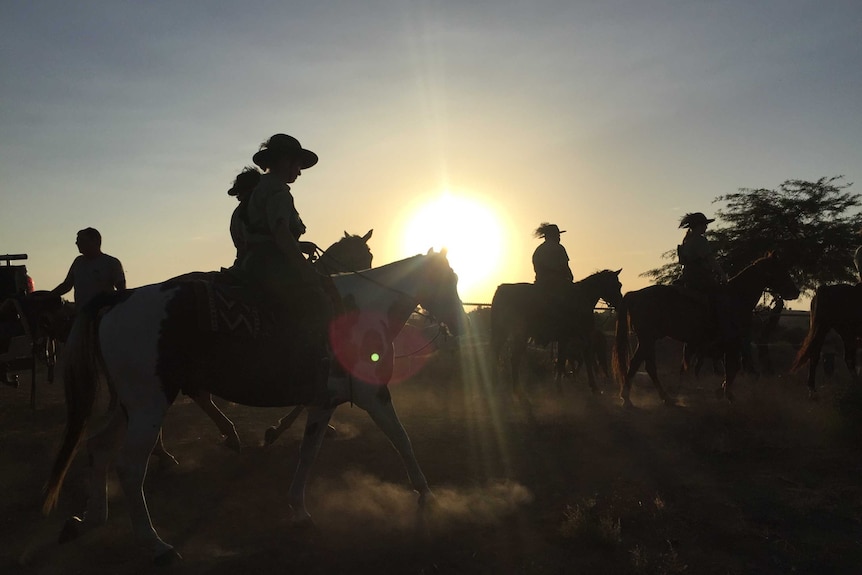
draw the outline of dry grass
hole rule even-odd
[[[582,378],[566,381],[562,395],[552,386],[542,350],[537,350],[525,381],[530,390],[528,404],[512,401],[498,377],[482,379],[478,344],[466,351],[452,350],[431,358],[420,375],[392,389],[394,402],[425,472],[439,496],[433,513],[419,517],[401,465],[387,441],[361,410],[345,406],[336,412],[334,423],[341,433],[326,441],[313,472],[307,500],[319,528],[309,533],[291,529],[284,496],[296,463],[301,428],[292,429],[272,447],[261,447],[262,433],[285,410],[224,405],[248,448],[238,455],[222,447],[216,429],[192,402],[181,400],[172,408],[165,425],[166,442],[181,462],[174,468],[153,464],[146,488],[153,520],[163,537],[176,544],[186,559],[169,573],[205,574],[295,572],[314,573],[421,573],[541,575],[554,573],[717,574],[857,573],[862,560],[862,454],[858,440],[862,418],[862,393],[839,368],[833,380],[823,380],[820,402],[808,402],[802,374],[785,374],[792,350],[778,347],[774,359],[780,376],[738,380],[735,405],[715,401],[716,377],[678,380],[679,347],[663,346],[662,375],[679,400],[679,407],[664,408],[648,385],[638,381],[631,396],[637,408],[623,411],[609,382],[602,396],[591,395]],[[0,490],[0,573],[49,574],[58,573],[121,574],[149,572],[147,555],[135,546],[116,483],[110,485],[112,513],[107,530],[61,548],[52,543],[64,518],[81,510],[86,486],[84,457],[76,459],[57,512],[47,519],[39,516],[39,495],[65,422],[60,383],[43,388],[38,412],[29,411],[26,389],[0,388]]]

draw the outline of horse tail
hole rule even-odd
[[[614,374],[620,382],[624,382],[627,374],[629,359],[629,315],[627,303],[628,297],[628,293],[620,301],[616,308],[616,316],[615,337],[613,351],[613,362]]]
[[[43,513],[48,514],[56,505],[64,479],[73,459],[92,413],[96,395],[98,376],[98,352],[97,347],[98,309],[87,305],[79,314],[74,323],[64,351],[64,379],[67,419],[63,441],[57,454],[44,492]]]
[[[791,367],[790,371],[794,372],[810,360],[814,352],[819,350],[819,346],[815,342],[821,341],[825,334],[823,323],[821,320],[821,314],[818,314],[818,296],[822,294],[819,288],[815,293],[811,300],[810,307],[809,330]]]

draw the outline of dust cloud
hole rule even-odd
[[[378,522],[389,529],[408,530],[415,527],[418,505],[416,492],[407,487],[386,482],[357,470],[350,470],[342,475],[339,481],[332,481],[321,487],[328,494],[319,504],[323,513],[339,517],[348,524],[364,523],[369,525]],[[500,480],[468,488],[457,488],[438,486],[433,489],[434,497],[430,505],[430,525],[437,530],[466,524],[487,525],[499,522],[533,500],[533,495],[527,488],[517,482]]]

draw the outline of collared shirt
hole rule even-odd
[[[288,185],[281,182],[271,174],[264,174],[249,198],[247,215],[249,239],[253,241],[256,236],[272,236],[280,221],[286,221],[294,238],[298,240],[306,229],[295,207],[294,200]]]

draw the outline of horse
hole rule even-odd
[[[822,347],[827,334],[833,329],[840,335],[844,349],[844,361],[852,377],[857,378],[856,365],[857,338],[862,336],[862,286],[847,284],[833,284],[818,287],[810,303],[809,330],[790,370],[795,372],[808,361],[809,365],[807,383],[810,399],[816,398],[815,374],[820,358]]]
[[[594,327],[593,311],[600,298],[614,307],[622,298],[619,277],[620,271],[602,270],[566,287],[565,295],[558,309],[550,309],[551,304],[542,290],[533,283],[499,284],[492,299],[491,310],[491,339],[492,357],[499,362],[504,345],[507,341],[511,343],[509,360],[513,392],[520,393],[519,369],[529,337],[558,342],[563,367],[569,342],[576,341],[584,351],[589,386],[594,392],[598,391],[595,381],[593,365],[592,332]],[[562,370],[559,360],[554,380],[560,385]],[[548,317],[555,316],[555,322],[549,322]]]
[[[373,234],[373,229],[362,236],[349,234],[345,231],[344,236],[324,250],[314,249],[312,262],[316,270],[325,275],[331,275],[335,273],[360,270],[370,268],[373,260],[373,255],[367,243]],[[195,402],[210,418],[216,425],[222,436],[227,447],[235,451],[241,451],[241,442],[232,421],[218,407],[213,400],[212,394],[208,392],[201,392],[191,397]],[[162,459],[176,464],[177,460],[172,454],[166,451],[161,434],[152,453]],[[299,405],[289,414],[295,419],[299,416],[303,408]]]
[[[615,373],[620,383],[620,397],[624,406],[632,406],[629,398],[631,381],[641,364],[645,361],[647,373],[664,403],[670,406],[674,403],[661,386],[657,374],[655,345],[657,340],[667,337],[703,348],[718,341],[724,353],[725,367],[725,380],[716,395],[733,401],[731,387],[740,367],[740,351],[743,335],[748,332],[753,310],[764,291],[770,289],[785,299],[796,299],[800,293],[787,268],[777,255],[771,252],[752,263],[728,281],[724,289],[728,308],[721,311],[727,315],[726,320],[736,323],[734,334],[721,334],[713,319],[709,304],[702,299],[702,295],[673,285],[655,285],[626,293],[617,309],[617,317],[613,352]],[[629,362],[629,329],[637,335],[637,347]]]
[[[307,336],[300,325],[293,333],[296,346],[284,350],[270,341],[201,331],[195,297],[202,288],[192,280],[175,280],[102,296],[78,314],[66,347],[64,373],[67,401],[67,425],[46,486],[43,509],[46,514],[55,506],[66,475],[94,409],[97,378],[102,371],[117,401],[107,413],[107,423],[86,441],[91,463],[90,494],[83,520],[76,517],[67,520],[60,540],[67,540],[106,522],[108,511],[106,485],[108,468],[115,467],[128,505],[133,532],[159,565],[181,559],[173,547],[160,538],[149,517],[143,487],[149,457],[167,412],[180,390],[200,389],[238,403],[255,406],[278,406],[298,404],[296,389],[308,390],[296,377],[321,368],[317,357],[308,358]],[[329,372],[325,393],[305,402],[309,413],[297,468],[287,495],[294,525],[311,524],[304,496],[310,469],[320,447],[328,423],[336,406],[348,401],[366,410],[401,455],[411,484],[418,493],[420,510],[433,495],[393,406],[387,386],[376,383],[391,374],[393,340],[418,304],[436,316],[458,335],[466,318],[457,290],[457,278],[443,251],[425,253],[359,273],[334,275],[333,282],[343,300],[356,307],[335,319],[330,329],[332,345],[340,367]],[[266,381],[265,373],[276,373]],[[207,292],[215,287],[206,283]]]

